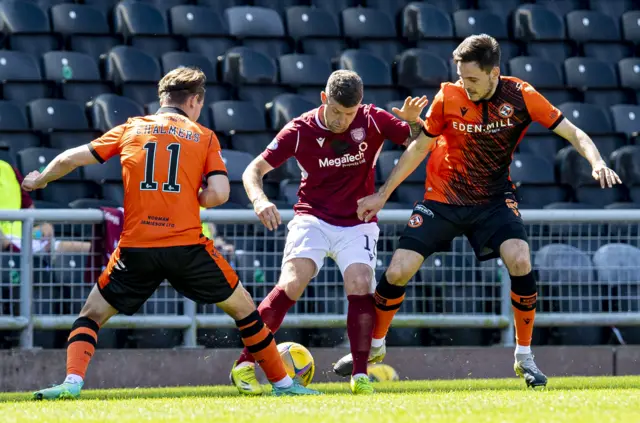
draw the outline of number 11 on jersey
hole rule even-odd
[[[180,152],[180,143],[173,143],[166,146],[166,148],[170,153],[167,181],[162,186],[162,191],[167,192],[180,192],[180,186],[177,182],[178,167]],[[140,190],[148,191],[158,189],[158,183],[154,179],[157,142],[148,142],[142,147],[146,150],[145,173],[145,178],[140,184]]]

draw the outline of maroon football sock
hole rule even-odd
[[[375,320],[375,304],[372,295],[369,294],[365,295],[350,295],[347,297],[348,301],[347,331],[350,342],[350,347],[353,360],[353,368],[352,375],[359,374],[367,374],[368,361]]]

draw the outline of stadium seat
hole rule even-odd
[[[92,7],[99,10],[105,17],[110,18],[113,14],[114,10],[116,6],[121,0],[83,0],[83,3]]]
[[[372,103],[380,105],[384,105],[391,101],[398,99],[398,95],[392,87],[393,85],[390,66],[375,55],[365,51],[353,49],[349,49],[342,52],[339,61],[339,68],[344,69],[351,70],[359,74],[366,88],[364,92],[363,103]]]
[[[73,51],[79,52],[87,54],[94,60],[98,60],[101,55],[106,53],[121,42],[121,38],[110,34],[110,30],[106,15],[95,8],[94,5],[82,4],[61,4],[52,7],[50,12],[52,23],[53,31],[62,34],[63,38],[67,39],[70,47]]]
[[[589,9],[600,12],[612,17],[616,22],[620,22],[621,18],[625,12],[640,8],[635,0],[610,0],[604,2],[600,0],[589,0]]]
[[[623,59],[618,62],[618,72],[620,79],[620,83],[621,87],[633,90],[640,91],[640,58],[635,58],[629,57],[624,59]]]
[[[195,3],[201,6],[209,7],[221,13],[226,9],[232,7],[247,4],[247,0],[196,0]]]
[[[191,52],[200,54],[212,60],[222,55],[229,49],[235,45],[235,42],[229,33],[226,23],[223,19],[221,12],[216,11],[210,7],[189,5],[172,7],[169,14],[173,34],[184,37],[186,40],[187,49]]]
[[[191,0],[136,0],[136,1],[147,4],[151,5],[157,9],[162,13],[165,18],[171,8],[191,3]]]
[[[612,243],[600,247],[595,253],[593,257],[593,261],[599,282],[605,284],[609,294],[605,301],[613,301],[608,308],[611,311],[626,312],[636,312],[640,311],[640,302],[638,299],[640,292],[637,275],[640,270],[640,249],[631,245],[619,243]]]
[[[551,244],[543,247],[534,254],[534,266],[538,271],[539,288],[543,296],[548,298],[553,304],[553,311],[578,313],[583,312],[602,312],[601,297],[598,286],[595,282],[592,262],[587,254],[575,247],[562,244]],[[578,328],[563,328],[559,334],[560,342],[571,344],[596,345],[601,342],[601,332],[600,328],[584,327]]]
[[[544,7],[550,10],[555,13],[559,16],[562,17],[566,16],[569,12],[581,9],[584,9],[586,5],[584,0],[536,0],[535,3]]]
[[[128,44],[141,50],[148,54],[157,57],[168,51],[179,50],[179,43],[169,33],[169,28],[166,16],[152,4],[137,2],[122,2],[115,8],[115,31],[123,35]]]
[[[564,116],[568,119],[575,125],[584,131],[589,134],[608,134],[613,132],[611,121],[605,109],[596,105],[584,103],[565,103],[557,106]]]
[[[2,93],[5,100],[12,100],[20,102],[26,102],[38,98],[48,97],[51,92],[50,86],[43,81],[40,67],[38,62],[34,56],[30,54],[18,51],[0,50],[0,81],[2,81]]]
[[[501,19],[499,15],[493,13],[485,10],[475,10],[458,10],[453,13],[453,20],[456,38],[465,38],[474,34],[485,33],[490,35],[499,40],[508,39],[507,25]]]
[[[218,78],[216,68],[212,62],[205,56],[197,53],[183,52],[167,52],[162,55],[161,62],[163,73],[165,74],[176,68],[183,66],[187,67],[194,66],[202,70],[206,77],[206,101],[210,102],[226,100],[232,97],[227,87],[217,84]]]
[[[622,22],[623,36],[624,40],[629,41],[636,44],[640,43],[640,26],[637,21],[640,19],[640,10],[635,10],[624,13],[622,18]]]
[[[373,8],[381,11],[389,15],[391,19],[395,22],[399,21],[403,10],[412,0],[397,0],[393,1],[383,0],[367,0],[366,4],[368,8]]]
[[[10,154],[14,155],[20,150],[27,148],[40,146],[40,139],[37,134],[32,132],[29,127],[26,114],[24,108],[13,102],[9,101],[0,100],[0,146],[4,146],[8,147]]]
[[[398,202],[404,204],[407,208],[411,208],[416,201],[420,201],[424,196],[426,175],[426,160],[416,168],[395,191],[395,196]],[[402,153],[401,151],[384,151],[380,153],[377,166],[378,178],[381,181],[386,181],[391,172],[397,163]]]
[[[67,204],[72,201],[79,198],[91,198],[95,197],[98,191],[92,183],[83,181],[80,168],[75,170],[66,175],[59,180],[50,184],[38,193],[40,199],[47,201],[57,202]],[[17,153],[18,163],[19,170],[25,175],[31,171],[44,169],[56,156],[62,152],[61,150],[46,148],[28,148],[22,150]]]
[[[510,75],[526,81],[536,88],[544,88],[565,89],[562,72],[555,63],[545,58],[528,56],[521,56],[511,59],[509,62]]]
[[[97,64],[89,55],[83,53],[68,51],[51,51],[44,54],[42,60],[44,67],[44,78],[49,81],[55,82],[59,84],[63,97],[68,100],[85,103],[101,94],[113,92],[110,84],[102,80],[100,74]]]
[[[337,57],[346,46],[346,41],[342,39],[338,22],[327,10],[302,6],[287,8],[287,32],[301,47],[303,53],[316,55],[324,59],[331,59]]]
[[[209,106],[212,114],[213,129],[217,132],[225,133],[230,135],[233,148],[256,155],[263,151],[270,141],[272,137],[264,131],[267,131],[264,108],[260,109],[252,102],[242,101],[223,101],[221,102],[213,103]]]
[[[345,37],[357,41],[359,48],[370,52],[376,55],[388,63],[392,63],[403,49],[402,43],[397,40],[397,32],[395,22],[390,16],[381,11],[375,9],[357,7],[359,8],[347,8],[342,11],[342,21]]]
[[[333,19],[337,22],[339,21],[339,17],[340,11],[358,6],[360,2],[359,0],[311,0],[311,6],[320,9],[324,10],[331,14]]]
[[[488,11],[499,16],[502,20],[504,25],[511,23],[513,12],[517,9],[521,2],[520,0],[477,0],[478,9]]]
[[[32,54],[36,56],[40,56],[50,50],[56,50],[59,46],[59,40],[51,32],[51,28],[47,14],[36,4],[26,1],[4,1],[0,3],[0,20],[3,32],[9,37],[8,45],[10,49]]]
[[[252,5],[265,8],[270,8],[276,11],[282,17],[284,17],[288,8],[294,7],[302,5],[306,5],[309,3],[308,0],[253,0]]]
[[[84,178],[87,180],[92,181],[100,185],[113,182],[122,184],[122,168],[120,158],[116,156],[101,164],[94,164],[86,166],[83,169]]]
[[[550,203],[562,201],[566,200],[566,193],[563,188],[555,185],[554,170],[552,163],[541,157],[532,154],[522,153],[514,154],[512,163],[510,167],[510,176],[517,189],[517,195],[519,198],[519,207],[525,209],[538,209]]]
[[[251,204],[242,184],[242,174],[249,164],[253,161],[254,157],[250,154],[242,151],[224,150],[222,152],[223,160],[227,168],[231,189],[229,201],[244,206]]]
[[[440,57],[421,49],[409,49],[404,51],[398,59],[397,67],[398,85],[409,88],[424,87],[439,87],[442,82],[447,80],[449,72],[447,63]]]
[[[268,8],[249,6],[230,7],[224,11],[225,18],[231,35],[242,40],[243,45],[261,52],[274,59],[280,56],[291,52],[291,47],[285,37],[285,31],[283,21],[276,11]]]
[[[620,30],[618,22],[611,17],[596,11],[580,10],[574,10],[566,15],[568,37],[582,44],[583,50],[586,56],[591,57],[610,62],[617,62],[623,58],[633,54],[630,46],[621,43],[621,39]]]
[[[89,123],[85,114],[84,107],[79,103],[67,100],[55,99],[38,99],[30,102],[27,107],[31,123],[34,130],[48,134],[49,140],[49,144],[52,148],[63,150],[85,144],[98,137],[100,133],[89,128]]]
[[[275,97],[271,103],[266,106],[269,114],[272,129],[280,131],[288,122],[313,109],[318,105],[309,101],[300,95],[286,93]]]
[[[320,98],[320,92],[325,88],[328,78],[332,72],[331,62],[319,56],[306,54],[291,54],[281,56],[278,61],[280,72],[280,82],[296,89],[297,93],[315,104],[319,102]]]
[[[157,60],[143,51],[137,48],[128,46],[117,46],[109,52],[106,64],[106,74],[108,79],[112,81],[121,91],[123,96],[131,98],[140,104],[145,104],[149,102],[157,100],[158,96],[157,89],[157,83],[162,78],[162,73]]]
[[[255,50],[245,47],[234,47],[225,54],[222,64],[222,76],[224,82],[237,87],[240,100],[247,101],[251,101],[257,104],[262,108],[277,95],[281,93],[282,89],[276,86],[277,82],[277,68],[273,59],[266,55]]]
[[[636,146],[625,146],[611,154],[611,165],[629,191],[629,195],[632,201],[636,202],[640,201],[640,147]]]
[[[429,4],[415,2],[410,4],[404,9],[402,25],[402,35],[410,41],[418,41],[417,46],[448,60],[458,44],[457,40],[453,40],[454,33],[453,24],[449,15],[445,13],[441,10]]]
[[[563,60],[573,54],[573,49],[570,44],[565,43],[565,23],[557,14],[543,6],[526,4],[519,7],[513,12],[514,37],[519,40],[527,43],[527,54],[530,56],[537,56],[554,61]]]
[[[592,205],[600,208],[604,206],[621,200],[624,191],[618,185],[612,188],[604,189],[600,188],[600,182],[595,180],[592,175],[592,170],[587,160],[582,157],[573,146],[562,148],[558,153],[556,159],[556,164],[558,171],[560,183],[573,187],[575,195],[575,200],[579,202]],[[604,158],[607,163],[608,159]]]
[[[626,134],[629,138],[634,138],[640,135],[640,106],[634,105],[615,105],[610,107],[611,113],[613,120],[613,129],[617,132]]]
[[[116,126],[126,122],[128,118],[145,115],[144,110],[139,104],[128,98],[112,94],[102,94],[95,99],[90,106],[90,110],[93,127],[101,131],[105,132]]]

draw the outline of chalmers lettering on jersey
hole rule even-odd
[[[481,204],[503,196],[507,192],[515,189],[509,175],[509,170],[513,154],[531,122],[535,121],[552,130],[562,121],[562,114],[529,84],[515,77],[501,77],[498,86],[491,99],[475,103],[469,100],[460,81],[453,83],[444,83],[432,103],[425,122],[426,131],[438,138],[428,161],[425,199],[457,205],[468,205]]]
[[[143,124],[136,125],[136,135],[172,135],[189,141],[198,142],[200,141],[200,134],[194,131],[186,130],[184,128],[173,125],[144,124]]]
[[[292,157],[296,160],[301,172],[301,181],[298,193],[299,200],[294,207],[295,213],[313,215],[332,225],[341,226],[352,226],[364,223],[357,218],[357,200],[373,193],[375,189],[375,165],[385,139],[400,145],[406,141],[410,134],[409,126],[389,113],[372,105],[361,105],[349,129],[340,134],[332,133],[323,123],[324,106],[308,112],[293,120],[282,129],[270,146],[263,152],[262,157],[274,168],[280,166]]]

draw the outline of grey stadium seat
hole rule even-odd
[[[152,4],[137,2],[121,2],[116,8],[114,12],[115,16],[115,28],[117,33],[123,34],[128,43],[144,51],[148,54],[158,57],[164,52],[178,50],[179,46],[178,42],[169,33],[169,28],[166,16]]]
[[[331,59],[337,57],[346,46],[346,41],[342,39],[338,22],[327,10],[303,6],[287,8],[287,32],[294,40],[298,41],[304,53],[316,55],[326,59]]]
[[[192,52],[201,54],[212,59],[222,55],[229,49],[235,45],[235,41],[231,38],[226,24],[220,12],[208,7],[202,6],[185,5],[173,7],[170,11],[170,19],[173,33],[186,38],[187,49]]]
[[[583,91],[586,103],[598,104],[602,106],[609,106],[615,104],[625,103],[627,98],[626,94],[618,89],[618,82],[616,73],[614,67],[609,63],[590,57],[572,57],[565,60],[564,67],[566,78],[567,87],[577,89]]]
[[[252,101],[263,107],[268,102],[277,95],[282,92],[282,89],[276,86],[277,80],[277,68],[273,59],[266,55],[258,51],[245,47],[235,47],[228,51],[224,57],[222,64],[222,73],[224,82],[238,87],[238,97],[244,101]]]
[[[309,101],[300,95],[286,93],[278,96],[268,105],[268,110],[271,122],[271,127],[275,130],[280,130],[289,122],[302,114],[315,108],[316,104]]]
[[[510,75],[517,77],[526,81],[536,88],[550,88],[565,89],[563,75],[559,68],[553,61],[539,57],[526,56],[514,57],[509,61]]]
[[[342,11],[342,20],[345,37],[350,39],[357,40],[359,48],[373,53],[387,62],[391,64],[403,49],[403,45],[397,40],[397,32],[395,22],[390,16],[383,12],[375,9],[358,7],[359,8],[347,8]]]
[[[231,35],[242,40],[244,46],[255,49],[264,53],[274,59],[291,51],[291,47],[285,38],[285,33],[284,24],[279,14],[274,10],[262,7],[242,6],[227,8],[224,13],[227,24]]]
[[[115,85],[121,88],[123,96],[131,98],[141,104],[145,104],[149,102],[157,100],[158,96],[157,89],[157,82],[162,78],[162,73],[158,61],[153,57],[138,48],[127,46],[117,46],[110,51],[108,57],[106,65],[106,70],[107,78],[113,81]]]
[[[398,80],[398,84],[404,87],[412,88],[419,87],[439,87],[441,82],[445,81],[448,77],[449,71],[447,64],[442,58],[425,50],[419,49],[408,49],[403,52],[399,58],[397,66]]]
[[[39,56],[50,50],[56,50],[59,46],[59,40],[51,32],[51,28],[48,17],[45,11],[32,2],[26,1],[4,1],[0,3],[0,19],[2,31],[9,36],[9,41],[8,45],[10,49],[21,51]]]
[[[18,51],[0,50],[0,81],[3,81],[3,95],[4,99],[25,102],[38,98],[48,97],[50,93],[49,87],[42,79],[42,73],[38,61],[33,55]]]
[[[91,112],[92,120],[94,127],[99,130],[105,132],[116,126],[126,122],[129,117],[140,116],[145,115],[143,107],[131,99],[113,94],[104,94],[97,97],[92,103],[90,108]]]
[[[552,163],[541,157],[532,154],[522,153],[518,153],[514,155],[512,163],[510,167],[510,175],[511,179],[516,186],[521,208],[526,209],[538,209],[543,207],[548,204],[565,200],[566,194],[563,188],[556,185],[554,175],[554,171]]]
[[[281,56],[278,61],[280,72],[280,79],[281,83],[297,89],[297,93],[305,97],[310,101],[317,103],[320,97],[320,92],[324,89],[326,82],[332,71],[332,69],[330,61],[317,55],[303,54],[291,54]]]
[[[63,150],[85,144],[98,137],[100,133],[89,128],[89,123],[83,106],[79,103],[67,100],[55,99],[38,99],[30,102],[27,107],[33,129],[49,134],[49,144],[51,147]]]
[[[440,9],[429,4],[413,2],[404,9],[402,21],[402,36],[412,41],[418,41],[417,47],[425,49],[447,60],[451,57],[451,54],[458,44],[458,42],[452,39],[454,35],[453,24],[449,15],[445,13]]]
[[[40,137],[30,129],[26,113],[25,108],[11,101],[0,100],[0,146],[7,146],[10,155],[14,155],[21,149],[40,146]]]
[[[341,55],[339,61],[339,68],[342,69],[352,70],[360,75],[364,84],[367,88],[364,93],[363,103],[372,103],[380,105],[384,105],[391,101],[397,100],[399,96],[392,87],[393,85],[390,66],[380,58],[368,52],[355,49],[347,49]]]

